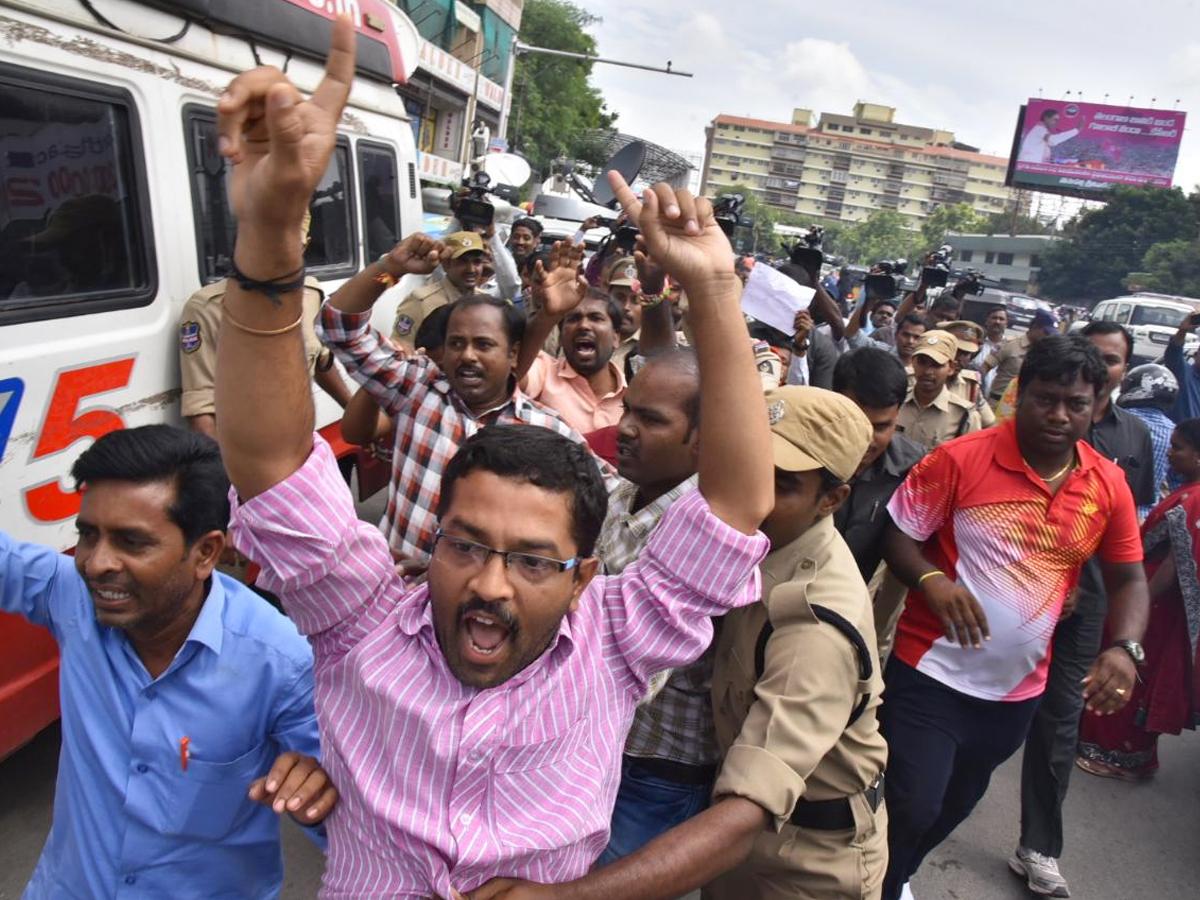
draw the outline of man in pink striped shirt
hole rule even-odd
[[[343,800],[327,824],[330,846],[323,898],[451,898],[499,875],[552,884],[582,876],[606,843],[624,736],[651,674],[696,659],[712,638],[711,618],[758,598],[757,566],[768,545],[756,528],[774,501],[770,436],[747,339],[730,248],[706,201],[658,184],[641,203],[618,177],[613,182],[653,254],[687,290],[704,391],[700,416],[723,424],[700,437],[699,488],[675,503],[640,559],[616,578],[598,577],[593,548],[604,513],[604,491],[596,463],[578,445],[545,429],[495,425],[467,440],[446,468],[428,584],[414,589],[396,575],[382,534],[358,520],[329,448],[314,435],[311,399],[299,346],[300,292],[294,283],[302,262],[294,241],[308,198],[326,167],[354,71],[354,30],[345,17],[338,20],[324,80],[308,101],[276,69],[260,68],[236,78],[218,106],[222,153],[233,163],[231,198],[238,219],[237,276],[228,293],[218,361],[217,400],[221,450],[236,493],[235,542],[263,568],[262,584],[277,593],[312,644],[324,759]],[[428,271],[436,262],[433,242],[421,235],[409,238],[409,270]]]

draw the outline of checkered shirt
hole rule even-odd
[[[393,551],[424,563],[432,551],[442,473],[461,443],[484,426],[493,424],[542,426],[586,446],[586,440],[550,409],[530,399],[517,388],[501,406],[473,416],[437,365],[423,355],[407,358],[383,345],[370,323],[370,312],[348,314],[325,302],[317,322],[317,333],[355,380],[364,387],[395,422],[396,434],[386,514],[379,525]],[[611,469],[598,460],[602,473],[611,478]]]
[[[1155,483],[1155,505],[1176,487],[1178,478],[1169,471],[1167,453],[1175,424],[1162,410],[1151,407],[1137,407],[1125,409],[1144,423],[1150,432],[1154,455],[1153,464]],[[1153,508],[1153,504],[1149,506],[1138,506],[1139,521],[1144,520]]]
[[[672,670],[661,686],[652,681],[650,699],[638,706],[625,746],[625,755],[663,759],[697,766],[717,763],[719,752],[716,744],[710,693],[713,664],[713,650],[711,645],[695,663]],[[607,515],[596,547],[608,575],[616,575],[636,560],[671,504],[697,486],[698,476],[693,476],[636,512],[631,511],[639,487],[623,479],[610,495]]]

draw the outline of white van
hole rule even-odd
[[[1149,293],[1137,293],[1100,302],[1092,309],[1090,321],[1113,321],[1125,326],[1133,336],[1134,344],[1131,366],[1155,360],[1162,356],[1171,337],[1177,333],[1179,326],[1187,316],[1200,311],[1200,301]],[[1185,345],[1185,354],[1191,356],[1200,342],[1191,334]],[[1072,327],[1072,333],[1081,330],[1087,322],[1077,322]]]
[[[89,441],[117,427],[179,421],[180,310],[197,288],[226,274],[233,248],[234,224],[227,201],[225,165],[216,150],[215,101],[234,75],[261,62],[277,65],[304,91],[319,83],[333,15],[349,11],[358,28],[359,71],[342,121],[337,151],[314,197],[307,268],[329,292],[422,223],[413,128],[394,85],[405,80],[418,61],[418,34],[406,16],[385,0],[178,0],[167,2],[39,0],[35,3],[0,0],[0,428],[0,528],[19,538],[61,548],[73,545],[72,521],[79,504],[67,473]],[[340,409],[319,392],[317,422],[335,436]]]

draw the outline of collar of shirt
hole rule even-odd
[[[759,566],[762,577],[762,596],[764,604],[768,604],[771,591],[777,586],[793,579],[798,569],[804,569],[807,562],[807,569],[814,569],[813,561],[837,533],[832,516],[825,516],[815,522],[799,536],[784,547],[772,550]]]
[[[614,506],[625,519],[631,532],[639,539],[644,539],[652,532],[673,502],[698,485],[698,475],[694,474],[636,511],[631,511],[640,489],[636,484],[622,479],[613,495]]]
[[[922,406],[916,397],[914,389],[908,401],[912,403],[921,411],[931,408],[944,412],[948,410],[950,405],[950,390],[945,384],[937,396],[926,406]]]
[[[1010,419],[997,426],[994,447],[994,458],[998,464],[1015,472],[1024,472],[1031,481],[1043,489],[1047,489],[1044,481],[1040,479],[1026,463],[1017,440],[1015,419]],[[1075,446],[1078,462],[1077,473],[1083,473],[1093,468],[1100,457],[1085,441],[1077,441]]]
[[[521,392],[513,375],[509,379],[509,396],[502,402],[496,406],[477,414],[471,411],[454,389],[445,373],[439,370],[432,383],[432,388],[443,395],[448,403],[453,403],[457,409],[465,415],[476,420],[483,420],[495,415],[512,404],[514,411],[520,408],[522,401],[530,402],[529,398]]]
[[[914,464],[924,456],[925,450],[921,445],[899,433],[895,433],[885,450],[866,471],[851,481],[852,485],[858,482],[872,481],[885,474],[898,478],[904,477]]]
[[[616,379],[616,389],[596,399],[598,402],[621,395],[625,390],[627,386],[624,372],[611,359],[608,364],[609,370],[613,372]],[[562,356],[555,359],[553,363],[559,378],[566,380],[581,379],[586,383],[586,379],[573,369],[566,358]],[[587,390],[591,392],[590,383],[587,383]]]
[[[222,649],[224,629],[223,616],[226,600],[224,587],[220,579],[210,577],[207,595],[186,641],[203,644],[219,655]]]

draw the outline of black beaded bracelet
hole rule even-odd
[[[305,286],[305,269],[303,265],[298,269],[272,280],[261,281],[253,279],[240,270],[235,262],[231,260],[231,269],[230,276],[243,290],[264,293],[273,304],[277,306],[282,304],[281,295],[301,289]],[[285,281],[283,279],[297,279]]]

